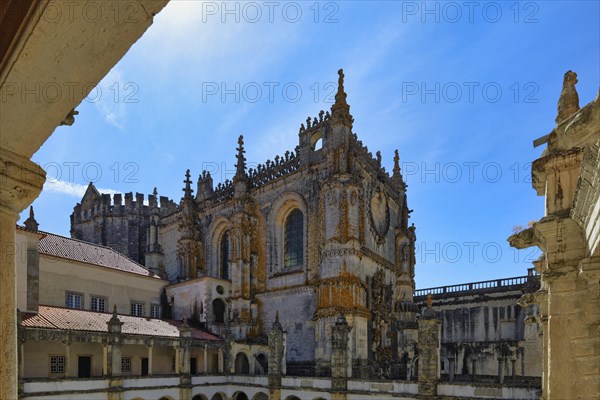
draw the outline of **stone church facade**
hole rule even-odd
[[[234,178],[214,187],[210,173],[202,172],[197,180],[195,195],[189,169],[184,180],[183,196],[178,204],[164,197],[157,199],[156,192],[148,197],[148,205],[143,204],[143,195],[125,194],[125,205],[119,196],[102,195],[91,185],[71,216],[72,237],[112,247],[144,265],[151,271],[166,277],[173,284],[166,288],[167,300],[172,317],[197,319],[214,332],[239,341],[264,341],[277,313],[287,334],[287,367],[300,373],[329,373],[331,357],[331,328],[339,314],[343,314],[352,328],[350,335],[352,366],[358,377],[405,377],[407,365],[415,354],[417,305],[413,302],[416,228],[409,223],[410,209],[396,151],[391,175],[382,167],[380,151],[374,157],[352,131],[353,120],[343,87],[344,74],[340,69],[338,90],[331,110],[309,119],[300,126],[298,147],[251,170],[246,167],[243,137],[238,140],[236,171]]]

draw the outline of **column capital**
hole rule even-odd
[[[40,194],[46,179],[46,173],[41,167],[28,158],[1,147],[0,148],[0,210],[11,213],[18,214],[31,204],[36,197]]]

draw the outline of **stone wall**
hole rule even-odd
[[[441,321],[441,339],[442,343],[441,368],[443,379],[460,380],[486,380],[492,382],[497,382],[500,359],[506,379],[525,381],[541,377],[542,337],[538,325],[529,318],[536,310],[521,307],[518,300],[525,294],[535,292],[539,287],[539,278],[530,271],[530,275],[526,276],[489,281],[468,283],[438,288],[420,289],[416,292],[415,303],[422,308],[426,308],[425,293],[432,293],[433,304]]]
[[[533,186],[538,195],[545,196],[545,216],[528,228],[510,237],[510,245],[519,249],[537,245],[545,254],[535,263],[536,269],[541,276],[541,289],[522,299],[521,304],[539,306],[539,313],[533,317],[541,325],[544,338],[542,364],[542,398],[547,399],[559,399],[568,398],[587,399],[600,397],[600,250],[598,246],[600,234],[597,228],[600,221],[600,152],[600,95],[581,109],[576,89],[577,75],[569,70],[564,76],[563,89],[558,100],[558,114],[555,128],[547,135],[534,141],[535,146],[548,143],[540,158],[534,161],[532,167]]]

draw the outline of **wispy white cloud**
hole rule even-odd
[[[89,101],[93,102],[99,112],[107,123],[114,126],[123,132],[127,109],[126,105],[130,102],[136,102],[137,86],[135,82],[127,82],[122,71],[115,68],[109,72],[88,97]]]
[[[246,4],[239,2],[187,1],[171,1],[156,17],[153,24],[145,35],[144,40],[135,44],[131,51],[136,57],[136,65],[152,65],[152,77],[154,81],[173,84],[173,78],[185,74],[187,85],[196,85],[206,79],[221,79],[232,76],[253,76],[269,68],[279,59],[284,59],[292,50],[292,44],[302,39],[298,33],[301,24],[287,23],[281,19],[281,8],[274,23],[270,23],[266,6],[258,4],[263,14],[256,23],[252,22],[240,8],[244,8]],[[191,76],[187,73],[190,69],[194,71]],[[225,10],[238,10],[232,13]]]
[[[62,194],[81,199],[85,193],[88,185],[84,185],[60,180],[56,179],[48,179],[44,185],[43,191],[47,192],[54,193]],[[112,189],[108,189],[98,188],[98,192],[105,194],[114,194],[119,192]]]

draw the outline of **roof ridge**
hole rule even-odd
[[[69,237],[62,235],[41,230],[37,231],[39,232],[48,235],[50,235],[55,236],[74,241],[79,242],[90,245],[95,247],[99,247],[114,251],[126,258],[127,258],[133,262],[145,268],[144,266],[136,262],[136,261],[121,253],[108,246],[103,245],[90,242],[75,238]]]
[[[52,305],[40,304],[38,313],[28,313],[27,317],[23,319],[24,323],[32,318],[36,318],[45,325],[52,327],[50,329],[84,331],[106,332],[100,319],[107,319],[113,313],[90,310],[79,308],[72,308]],[[124,314],[116,314],[120,317],[127,317],[130,321],[122,321],[130,326],[130,331],[123,333],[132,334],[137,334],[146,336],[167,337],[180,337],[179,330],[184,321],[159,318],[153,318],[145,316],[136,316]],[[220,336],[208,330],[196,327],[191,327],[192,331],[196,332],[200,336],[195,338],[202,340],[223,340]],[[167,332],[157,333],[161,326],[171,328],[171,333]],[[37,325],[33,322],[24,325],[31,327],[41,329],[48,328]],[[63,311],[72,312],[70,317],[59,313]],[[145,321],[152,321],[150,325],[145,325]],[[88,325],[82,325],[82,317],[84,322],[88,322]],[[50,318],[45,317],[47,312],[50,317]],[[142,329],[147,326],[147,330]]]
[[[86,245],[99,248],[108,250],[129,261],[143,269],[148,272],[149,276],[164,279],[159,275],[151,271],[143,265],[132,259],[126,255],[117,251],[111,247],[89,242],[82,240],[61,235],[41,230],[37,232],[45,235],[45,238],[40,239],[40,241],[49,236],[52,236],[76,242]],[[93,265],[97,265],[99,264],[91,263]],[[132,272],[130,271],[123,271],[126,272]]]

